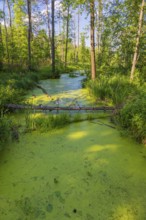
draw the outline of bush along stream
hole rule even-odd
[[[145,133],[139,128],[144,125],[142,119],[145,109],[145,104],[137,101],[143,98],[143,91],[138,93],[139,99],[131,91],[126,94],[133,102],[129,102],[123,103],[122,99],[118,102],[114,102],[112,98],[104,95],[104,98],[99,99],[99,95],[91,99],[91,89],[89,94],[86,88],[81,89],[81,82],[84,78],[84,76],[73,77],[69,78],[65,73],[58,79],[40,81],[40,87],[35,88],[26,95],[23,103],[28,105],[73,106],[85,106],[104,105],[108,102],[109,106],[116,105],[122,107],[121,111],[111,113],[95,112],[82,112],[74,113],[72,110],[67,113],[61,112],[39,111],[34,109],[30,110],[17,110],[8,114],[2,114],[1,127],[4,133],[0,137],[9,139],[9,142],[5,143],[0,155],[0,219],[7,220],[11,219],[18,220],[42,219],[63,220],[67,219],[78,220],[82,219],[87,220],[105,220],[109,219],[113,220],[138,219],[142,220],[146,219],[146,213],[145,209],[146,199],[145,193],[146,189],[146,175],[145,171],[146,161],[146,151],[145,147],[120,134],[119,130],[115,129],[120,123],[122,127],[128,130],[131,126],[142,135],[142,139],[136,138],[139,142],[145,138]],[[138,106],[142,109],[139,117],[137,113]],[[137,117],[131,123],[131,119],[136,113]],[[111,95],[113,94],[112,89],[110,84]],[[46,93],[43,92],[41,88],[45,89]],[[97,85],[96,92],[100,88]],[[128,131],[131,135],[132,129]],[[128,117],[126,121],[124,115]],[[109,121],[114,121],[114,125]],[[131,112],[128,111],[128,105]]]

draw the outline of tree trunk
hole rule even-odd
[[[142,4],[141,6],[139,20],[138,31],[136,41],[136,43],[134,55],[132,65],[130,77],[130,81],[132,81],[134,77],[135,68],[137,63],[138,52],[140,39],[141,34],[142,30],[142,23],[144,12],[144,10],[145,0],[142,0]]]
[[[27,0],[27,5],[28,19],[28,69],[31,70],[32,66],[32,59],[31,48],[32,34],[32,25],[31,10],[31,0]]]
[[[6,38],[5,36],[6,40],[6,43],[5,41],[6,47],[6,52],[8,61],[8,65],[10,69],[10,57],[9,50],[8,41],[9,41],[8,37],[8,33],[7,29],[6,20],[5,7],[5,0],[4,0],[3,5],[3,9],[4,17],[3,15],[4,23],[5,32]]]
[[[0,70],[2,70],[3,66],[3,48],[2,35],[1,22],[0,25]]]
[[[102,12],[103,8],[102,4],[102,0],[98,0],[98,11],[97,26],[97,40],[98,54],[100,53],[101,43],[101,38],[102,24]]]
[[[10,33],[10,41],[12,50],[10,51],[12,51],[10,55],[12,67],[13,65],[13,35],[12,20],[12,16],[10,4],[9,0],[6,0],[7,5],[8,9],[9,19]]]
[[[9,0],[6,0],[7,5],[8,9],[9,19],[9,25],[11,29],[12,26],[12,19],[10,5]]]
[[[52,54],[51,52],[52,58],[52,73],[54,78],[55,76],[55,28],[54,15],[55,9],[54,4],[55,6],[55,0],[52,0],[51,3],[52,17],[52,41],[51,39],[52,43],[51,46],[51,50]]]
[[[65,70],[67,66],[67,64],[68,58],[67,60],[68,56],[68,44],[69,30],[69,11],[70,7],[68,4],[67,10],[67,14],[66,27],[66,36],[65,49]]]
[[[78,31],[77,29],[78,33],[78,37],[77,42],[78,40],[77,45],[77,63],[79,59],[79,51],[80,37],[80,18],[79,5],[78,7]]]
[[[51,33],[50,24],[50,20],[49,7],[48,6],[50,2],[49,0],[45,0],[46,6],[47,22],[48,30],[48,36],[49,42],[48,42],[50,51],[49,54],[51,58]]]
[[[91,76],[92,80],[94,80],[96,76],[96,70],[95,55],[95,41],[94,30],[95,32],[94,27],[94,23],[95,19],[94,12],[94,0],[90,0],[90,36],[91,52]]]

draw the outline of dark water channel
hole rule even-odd
[[[19,142],[10,143],[4,151],[0,155],[0,220],[42,220],[104,220],[146,220],[146,214],[146,149],[142,146],[127,138],[121,137],[119,131],[106,126],[85,121],[83,122],[71,124],[62,129],[55,130],[51,132],[45,133],[33,132],[29,134],[22,135]],[[52,81],[48,80],[40,82],[52,97],[49,98],[38,89],[31,92],[26,98],[31,102],[38,104],[42,103],[55,105],[56,100],[59,98],[61,105],[67,105],[75,99],[83,105],[92,104],[93,102],[88,95],[87,91],[81,88],[80,81],[83,77],[73,78],[63,75],[62,79]]]

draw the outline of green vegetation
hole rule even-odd
[[[67,113],[51,114],[47,113],[48,114],[35,113],[37,114],[32,114],[29,112],[28,111],[25,115],[25,124],[24,126],[25,132],[37,131],[46,132],[56,129],[61,128],[71,123],[84,121],[87,120],[91,121],[91,120],[103,118],[106,118],[110,115],[103,113],[88,113],[84,114],[80,113],[71,114]]]
[[[113,116],[113,121],[118,121],[119,126],[126,130],[125,134],[127,133],[137,140],[137,141],[145,143],[146,137],[146,102],[146,96],[145,83],[142,87],[139,81],[135,81],[131,83],[127,78],[123,76],[119,77],[120,76],[115,76],[109,77],[101,76],[100,78],[94,81],[90,81],[86,83],[87,88],[88,88],[91,95],[94,96],[95,100],[102,101],[107,104],[108,103],[113,105],[117,107],[117,110]]]
[[[0,171],[0,220],[41,219],[62,220],[69,219],[100,220],[146,220],[145,206],[146,202],[145,190],[146,182],[146,149],[138,143],[146,144],[146,67],[145,63],[146,57],[146,6],[145,0],[105,0],[49,0],[36,1],[32,0],[2,0],[0,4]],[[7,104],[14,104],[12,108]],[[46,111],[45,105],[50,107]]]
[[[143,90],[146,88],[142,87],[139,92],[130,99],[132,100],[126,100],[126,103],[119,113],[119,114],[117,117],[121,127],[125,130],[126,130],[127,134],[129,134],[138,141],[144,143],[142,144],[146,144],[146,90]]]

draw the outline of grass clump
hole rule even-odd
[[[33,130],[38,130],[42,132],[46,132],[54,129],[61,128],[70,123],[70,118],[69,114],[67,114],[61,113],[63,114],[55,115],[51,115],[37,114],[33,116],[29,115],[26,116],[26,128],[28,131]]]
[[[121,77],[117,76],[108,77],[106,76],[101,75],[99,78],[93,81],[89,81],[87,84],[87,88],[88,88],[91,95],[96,99],[100,99],[103,101],[105,101],[107,99],[110,101],[108,102],[112,101],[113,105],[119,106],[123,105],[124,102],[127,97],[129,97],[133,90],[137,88],[136,87],[133,83],[132,85],[127,78],[122,76]]]

